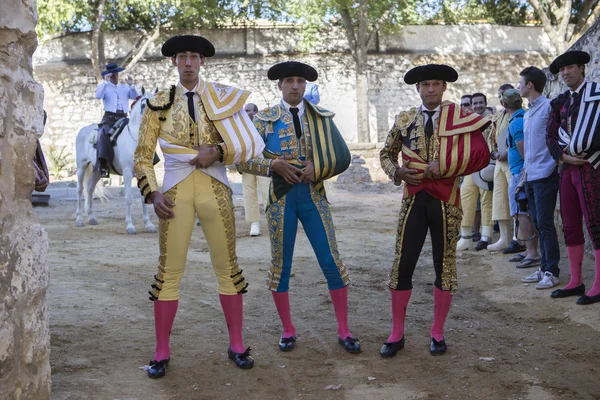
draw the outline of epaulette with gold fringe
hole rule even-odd
[[[278,104],[269,108],[264,109],[258,112],[255,116],[255,118],[259,119],[259,120],[272,122],[276,121],[280,118],[281,114],[281,108]]]
[[[165,90],[160,91],[152,98],[147,100],[147,106],[153,111],[161,111],[168,110],[172,105],[174,101],[175,96],[176,86],[172,85],[169,91]]]
[[[400,112],[396,117],[395,122],[396,127],[402,130],[407,129],[413,122],[416,116],[420,109],[420,107],[414,107],[408,110]]]

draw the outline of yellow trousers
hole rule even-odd
[[[269,196],[270,178],[255,175],[247,173],[243,173],[242,178],[243,196],[244,202],[245,220],[248,222],[255,222],[260,221],[260,217],[258,197],[258,191],[260,188],[263,211],[265,209],[268,203]]]
[[[160,252],[158,269],[150,294],[154,300],[178,300],[180,295],[180,284],[184,271],[189,246],[195,223],[195,214],[198,217],[208,245],[211,261],[218,280],[218,292],[227,296],[245,292],[247,285],[237,262],[234,210],[231,188],[197,169],[191,174],[164,194],[175,203],[173,210],[175,217],[170,219],[160,219],[159,228],[159,242]]]
[[[514,194],[508,193],[508,183],[512,178],[512,174],[508,162],[504,161],[497,161],[495,165],[494,174],[494,182],[492,208],[492,220],[510,220],[511,218],[510,211],[509,196]]]
[[[493,195],[492,191],[480,189],[473,181],[470,175],[466,175],[463,179],[460,189],[462,210],[463,210],[463,216],[461,224],[461,227],[472,227],[474,221],[477,205],[478,196],[481,196],[480,202],[481,206],[481,226],[492,226],[492,199]]]

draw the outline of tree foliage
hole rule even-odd
[[[437,3],[438,11],[434,17],[429,21],[434,22],[442,22],[446,24],[473,23],[486,23],[504,25],[513,25],[522,24],[527,20],[529,9],[528,5],[525,1],[515,0],[442,0]]]
[[[103,33],[118,30],[130,30],[138,32],[138,41],[120,63],[129,68],[133,67],[142,56],[150,44],[159,37],[160,31],[166,29],[179,30],[220,27],[221,26],[243,25],[252,19],[261,18],[275,19],[281,16],[281,9],[277,0],[127,0],[39,0],[38,5],[39,22],[37,27],[38,34],[42,39],[71,33],[91,31],[92,63],[98,79],[105,61]]]
[[[222,0],[105,0],[101,27],[101,31],[124,30],[150,30],[159,25],[168,27],[172,29],[193,29],[217,27],[227,25],[240,25],[257,18],[274,19],[281,19],[281,9],[278,1],[270,0],[244,0],[240,1]],[[43,38],[51,36],[90,31],[96,20],[96,13],[99,1],[79,0],[39,0],[38,5],[39,21],[38,26],[38,34]]]

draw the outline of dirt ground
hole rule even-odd
[[[178,313],[173,329],[171,363],[166,378],[152,381],[141,368],[154,356],[153,308],[147,294],[158,256],[157,234],[144,232],[140,205],[136,200],[133,219],[139,233],[132,237],[125,233],[123,197],[95,205],[99,225],[75,228],[75,202],[51,200],[51,206],[35,208],[49,234],[51,280],[48,295],[51,324],[52,399],[424,399],[600,399],[600,305],[577,306],[574,298],[552,300],[549,293],[521,283],[518,279],[533,270],[518,270],[502,256],[470,251],[458,255],[459,286],[446,325],[447,355],[432,358],[428,349],[433,307],[433,272],[430,243],[425,244],[414,278],[414,288],[406,319],[406,347],[391,359],[382,359],[378,353],[391,328],[389,295],[385,282],[393,257],[397,216],[400,205],[400,193],[389,185],[372,185],[373,191],[348,192],[337,189],[329,192],[341,255],[350,269],[353,285],[349,291],[351,331],[360,338],[363,351],[358,355],[347,354],[337,343],[335,317],[325,282],[306,237],[300,231],[297,239],[291,288],[292,316],[298,332],[297,348],[288,354],[277,351],[281,323],[264,282],[269,264],[269,241],[263,224],[263,236],[249,237],[240,197],[235,196],[239,261],[251,286],[245,298],[245,343],[251,346],[255,364],[253,370],[238,370],[226,356],[228,340],[204,237],[199,227],[193,235]],[[593,282],[593,258],[586,257],[583,276],[587,286]],[[562,283],[569,279],[565,248],[561,248]]]

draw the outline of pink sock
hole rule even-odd
[[[567,246],[567,250],[570,266],[570,282],[562,289],[572,289],[577,287],[582,284],[582,264],[584,256],[584,245],[571,246]]]
[[[283,332],[282,337],[287,338],[294,336],[296,336],[296,331],[291,319],[290,307],[289,298],[289,292],[272,292],[273,299],[277,310],[281,320],[283,327]]]
[[[598,250],[594,250],[595,262],[595,279],[592,288],[585,294],[588,296],[595,296],[600,294],[600,249],[596,249]]]
[[[178,306],[178,300],[166,301],[155,300],[154,303],[155,330],[156,338],[156,346],[154,360],[160,361],[170,358],[170,335],[172,327],[176,314]]]
[[[230,347],[233,352],[242,353],[246,350],[243,344],[242,328],[243,324],[243,299],[242,294],[230,295],[225,295],[219,294],[220,301],[224,314],[228,328],[230,343]]]
[[[347,290],[347,286],[343,287],[344,288],[334,290],[330,290],[330,293],[334,307],[335,312],[338,326],[337,330],[339,338],[344,339],[348,337],[352,337],[348,325],[348,313]]]
[[[407,306],[413,290],[395,290],[391,289],[392,307],[392,330],[391,334],[385,343],[391,343],[400,341],[404,335],[404,325]]]
[[[434,286],[434,318],[433,323],[431,329],[431,337],[437,341],[445,340],[443,333],[445,321],[449,312],[450,307],[452,300],[452,294],[448,291],[441,290]]]

